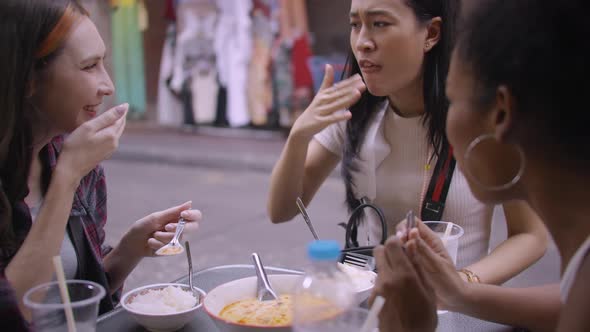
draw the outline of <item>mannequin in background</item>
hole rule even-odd
[[[180,102],[179,96],[171,91],[170,84],[174,69],[174,59],[176,40],[176,9],[175,0],[166,0],[166,11],[165,16],[169,22],[166,30],[166,34],[163,47],[160,67],[158,88],[157,111],[158,124],[177,126],[183,122],[183,115],[182,106]]]
[[[220,13],[214,45],[220,84],[227,88],[227,118],[230,126],[235,127],[247,126],[250,122],[247,107],[248,103],[247,92],[248,70],[252,49],[251,22],[250,14],[252,7],[252,0],[217,0]]]
[[[146,15],[143,0],[112,0],[111,3],[114,9],[112,16],[112,40],[114,81],[116,86],[116,97],[117,103],[129,102],[129,112],[128,117],[141,117],[145,114],[146,106],[146,96],[145,85],[143,33],[142,28],[145,28],[145,21]]]
[[[214,0],[183,0],[178,3],[176,11],[177,21],[177,35],[174,56],[174,66],[172,79],[169,87],[176,93],[182,95],[184,111],[184,123],[190,125],[202,123],[213,123],[217,106],[216,98],[219,87],[217,80],[217,71],[215,65],[215,52],[211,47],[215,38],[217,19],[217,7]]]
[[[251,119],[253,125],[258,126],[268,125],[268,114],[272,107],[273,99],[272,82],[270,74],[272,45],[278,30],[277,26],[273,22],[273,17],[276,13],[278,8],[278,0],[253,0],[252,21],[252,33],[253,43],[252,55],[249,67],[248,88],[248,107]]]

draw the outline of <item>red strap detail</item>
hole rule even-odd
[[[451,161],[453,157],[453,151],[452,147],[449,147],[449,155],[448,155],[443,168],[439,174],[438,175],[435,188],[433,192],[432,199],[433,202],[439,202],[442,191],[450,165]]]

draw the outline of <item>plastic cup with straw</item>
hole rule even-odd
[[[76,332],[76,327],[74,317],[67,286],[62,262],[60,256],[53,256],[53,262],[57,278],[62,301],[64,305],[64,309],[66,317],[68,332]]]
[[[451,223],[447,223],[445,229],[443,236],[441,238],[442,241],[444,246],[446,246],[447,242],[448,239],[451,234],[452,228],[453,228],[453,224]]]
[[[57,280],[43,283],[28,290],[23,297],[23,304],[31,310],[31,319],[36,332],[75,331],[96,331],[96,320],[99,310],[100,301],[106,294],[105,288],[99,284],[89,280],[66,280],[61,260],[58,256],[52,259]]]

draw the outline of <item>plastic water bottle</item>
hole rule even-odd
[[[308,257],[311,264],[294,293],[293,332],[312,332],[316,331],[329,332],[336,332],[351,331],[342,318],[348,310],[355,306],[352,282],[346,274],[337,267],[340,250],[340,246],[337,241],[312,241],[308,246]]]

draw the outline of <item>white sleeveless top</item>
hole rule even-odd
[[[71,239],[68,232],[66,230],[60,251],[65,277],[67,279],[73,279],[76,277],[78,262],[76,252]],[[40,210],[42,202],[34,206],[29,208],[31,215],[33,223],[34,222]]]
[[[427,139],[427,132],[422,123],[422,117],[404,118],[389,109],[388,103],[384,102],[380,110],[374,117],[367,131],[367,136],[360,150],[358,163],[360,171],[353,173],[356,198],[368,197],[373,203],[381,208],[387,221],[388,233],[393,234],[397,223],[405,218],[408,210],[421,211],[421,199],[429,183],[437,159],[432,160],[429,172],[424,170],[431,153]],[[454,172],[446,202],[442,220],[453,222],[463,227],[465,232],[460,241],[459,253],[457,263],[458,267],[466,266],[475,262],[488,254],[493,210],[493,206],[481,203],[472,194],[465,177],[456,167]],[[328,150],[341,157],[345,140],[345,122],[332,125],[316,135],[315,139]],[[376,245],[381,237],[380,224],[377,217],[368,212],[371,243]]]
[[[580,268],[582,263],[587,255],[590,251],[590,236],[588,236],[586,240],[578,249],[574,255],[569,262],[567,266],[561,279],[560,288],[562,302],[566,303],[569,293],[575,281],[577,273]]]

